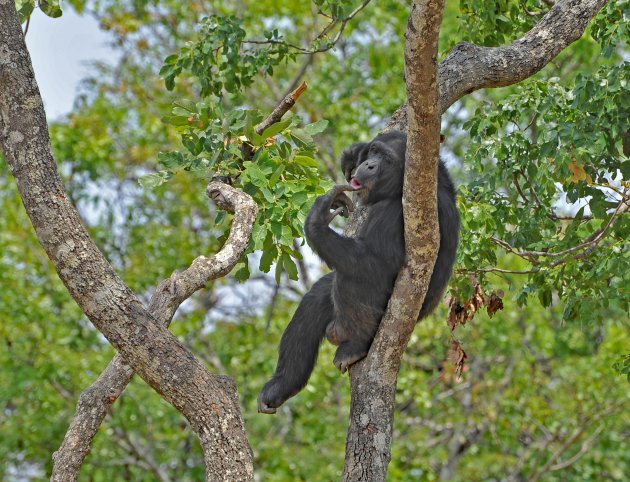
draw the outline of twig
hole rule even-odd
[[[283,116],[291,109],[302,94],[308,87],[307,82],[302,82],[297,88],[285,96],[276,108],[272,112],[270,115],[254,128],[255,132],[260,135],[270,126],[280,121]]]
[[[526,204],[531,204],[530,200],[524,194],[518,181],[518,173],[520,173],[520,171],[517,171],[513,172],[513,181],[518,193]]]
[[[560,258],[550,263],[550,268],[565,263],[567,255],[573,255],[574,260],[585,257],[585,253],[590,253],[595,247],[606,235],[616,222],[620,216],[627,212],[630,208],[630,197],[627,190],[624,195],[609,218],[606,224],[603,228],[597,230],[581,243],[570,248],[557,252],[525,250],[519,250],[504,241],[494,237],[489,238],[491,241],[508,251],[536,265],[540,264],[539,257]],[[583,253],[573,254],[583,249]]]
[[[23,34],[25,38],[27,34],[29,29],[31,18],[31,16],[30,15],[27,19],[24,31]]]
[[[338,25],[341,25],[334,37],[326,46],[315,49],[309,49],[281,40],[246,40],[242,43],[259,44],[275,44],[284,45],[295,50],[297,54],[310,55],[327,51],[334,47],[339,40],[348,22],[352,19],[369,4],[371,0],[364,0],[364,2],[356,8],[347,16],[342,19],[334,19],[316,36],[315,41],[319,40],[325,37]]]
[[[125,429],[115,428],[114,430],[113,439],[115,443],[125,451],[133,453],[136,457],[138,462],[151,472],[152,472],[159,482],[169,482],[172,480],[168,475],[160,466],[153,457],[151,453],[131,438],[131,434]]]
[[[278,106],[274,109],[270,115],[254,128],[255,132],[260,135],[270,126],[280,121],[283,116],[291,109],[302,94],[308,87],[307,82],[302,82],[297,88],[285,96],[280,102]],[[249,160],[253,157],[254,151],[254,146],[248,142],[244,142],[242,148],[243,160]]]
[[[596,439],[603,430],[605,425],[601,425],[594,431],[593,435],[583,442],[581,448],[575,455],[564,461],[554,465],[549,468],[549,471],[555,471],[564,469],[575,463],[578,460],[585,454],[588,452]]]
[[[487,268],[478,268],[473,270],[459,269],[455,271],[459,274],[465,274],[488,273],[494,273],[513,274],[520,275],[533,274],[541,271],[537,268],[529,270],[514,270],[491,267]]]

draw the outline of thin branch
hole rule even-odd
[[[309,49],[281,40],[246,40],[242,43],[257,44],[274,44],[283,45],[296,51],[297,54],[310,55],[327,51],[333,48],[340,39],[348,23],[352,19],[369,4],[371,0],[365,0],[347,16],[341,19],[334,19],[315,37],[315,41],[323,39],[333,30],[339,25],[339,29],[331,41],[324,46],[316,49]]]
[[[260,123],[254,128],[255,132],[260,135],[270,126],[280,121],[283,116],[293,107],[299,98],[308,87],[307,82],[302,82],[297,88],[285,96],[274,110]],[[242,150],[243,160],[250,160],[254,154],[254,146],[248,142],[244,142],[241,148]]]
[[[268,117],[255,127],[255,132],[260,135],[270,126],[280,121],[284,115],[294,106],[296,102],[306,89],[308,86],[306,82],[302,82],[297,88],[288,94],[281,100],[279,104]]]
[[[523,275],[532,274],[536,273],[540,271],[539,269],[523,270],[514,270],[491,267],[487,268],[477,268],[473,270],[459,269],[455,271],[459,274],[466,274],[489,273],[495,273],[510,274]]]
[[[581,423],[579,427],[552,455],[547,462],[528,479],[528,482],[536,482],[555,465],[559,457],[564,453],[594,424],[613,413],[626,401],[619,401],[611,405],[594,415],[589,417]]]
[[[522,190],[519,182],[518,181],[517,171],[516,171],[514,172],[513,173],[513,181],[516,188],[524,203],[528,204],[532,203],[530,201],[525,195]]]
[[[526,250],[519,250],[515,248],[508,243],[495,237],[491,237],[490,240],[507,251],[520,257],[535,265],[542,264],[538,258],[559,258],[549,264],[550,267],[557,266],[566,262],[569,254],[575,259],[583,258],[588,254],[602,241],[620,217],[630,209],[630,197],[626,191],[624,195],[609,218],[605,226],[597,230],[593,233],[581,243],[561,251],[557,252]],[[584,252],[575,254],[578,251]]]
[[[25,38],[28,32],[31,20],[31,16],[29,16],[26,21],[25,30],[24,28],[23,34]]]
[[[169,482],[172,480],[168,475],[156,461],[150,452],[132,439],[128,431],[119,428],[115,428],[113,434],[113,439],[124,451],[129,452],[129,451],[136,456],[138,462],[151,472],[159,482]]]
[[[594,432],[591,437],[584,441],[580,449],[575,455],[564,461],[554,465],[549,468],[549,471],[555,471],[562,470],[572,465],[580,459],[584,455],[589,451],[601,432],[603,431],[605,427],[604,425],[600,425]]]

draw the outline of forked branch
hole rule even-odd
[[[442,114],[455,102],[466,95],[480,89],[502,87],[517,83],[537,73],[567,47],[582,36],[589,22],[606,4],[609,0],[558,0],[553,6],[529,32],[509,45],[498,47],[486,47],[464,42],[457,44],[439,65],[439,109]],[[407,105],[405,104],[394,113],[387,129],[407,130]]]
[[[200,256],[193,261],[189,268],[179,273],[173,273],[170,278],[160,283],[150,301],[148,310],[160,324],[168,327],[178,307],[195,292],[204,287],[209,281],[225,276],[239,260],[247,246],[258,209],[256,204],[250,196],[225,184],[218,182],[211,182],[207,188],[207,194],[221,208],[234,214],[230,234],[223,247],[218,253],[210,257]],[[90,449],[92,441],[111,406],[118,398],[132,379],[133,371],[118,353],[95,382],[82,393],[78,401],[76,411],[59,450],[53,454],[54,465],[51,480],[62,482],[76,480],[82,464]]]

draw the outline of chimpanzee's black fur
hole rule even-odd
[[[304,297],[281,339],[277,370],[259,395],[259,411],[274,414],[277,408],[306,385],[316,360],[320,343],[325,336],[338,347],[333,363],[343,372],[351,365],[366,355],[386,307],[405,255],[402,206],[402,193],[406,144],[406,135],[401,132],[391,132],[379,135],[369,143],[357,143],[344,152],[341,159],[342,169],[351,186],[337,186],[316,200],[306,221],[305,232],[307,241],[333,271],[320,279]],[[441,238],[439,252],[424,303],[421,309],[420,318],[427,316],[438,304],[449,280],[455,259],[458,240],[459,224],[455,190],[446,168],[440,160],[437,187],[439,224]],[[369,216],[353,239],[337,233],[330,228],[331,210],[338,207],[347,212],[353,206],[343,191],[354,190],[362,203],[369,206]]]

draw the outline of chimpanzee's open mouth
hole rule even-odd
[[[363,187],[359,181],[354,178],[352,178],[350,184],[354,191],[362,189]]]

